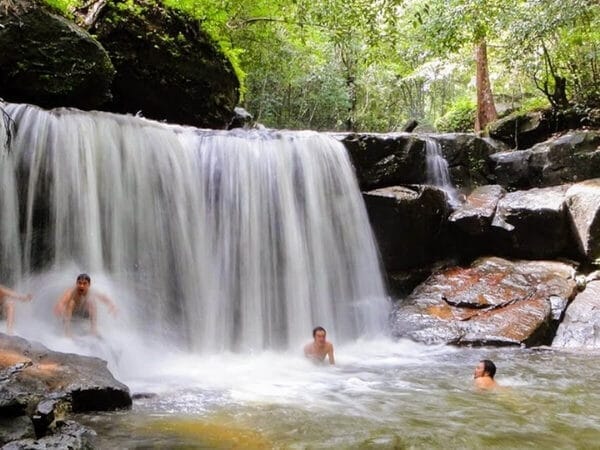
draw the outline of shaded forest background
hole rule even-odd
[[[397,131],[410,119],[416,119],[424,129],[443,131],[467,131],[484,128],[497,115],[551,106],[555,109],[600,107],[600,2],[594,0],[506,0],[294,0],[163,0],[166,5],[182,10],[196,18],[200,26],[214,38],[233,63],[241,83],[241,103],[261,124],[277,128],[307,128],[320,130]],[[66,13],[83,4],[72,0],[46,0]],[[135,8],[134,2],[122,1],[123,7]]]

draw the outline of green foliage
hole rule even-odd
[[[474,128],[476,109],[476,105],[474,101],[470,99],[458,99],[450,108],[435,124],[436,128],[441,132],[472,132]]]
[[[65,17],[70,17],[72,9],[79,5],[79,0],[44,0],[48,5],[61,12]]]
[[[533,111],[537,111],[549,108],[550,105],[547,99],[543,97],[534,97],[524,101],[520,106],[517,112],[520,113],[527,113]]]
[[[564,0],[377,0],[251,0],[162,0],[167,5],[185,12],[198,20],[198,25],[211,36],[230,60],[242,84],[243,106],[265,125],[280,128],[348,129],[375,131],[396,130],[411,117],[422,123],[436,123],[440,130],[472,130],[472,101],[463,100],[475,97],[473,45],[484,38],[488,45],[489,70],[493,91],[509,109],[541,107],[542,89],[552,94],[561,78],[565,78],[567,99],[590,105],[600,105],[600,3],[596,0],[570,0],[567,6]],[[45,0],[63,11],[69,11],[77,0]],[[133,0],[126,0],[121,8],[137,8]]]

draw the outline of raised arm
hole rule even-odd
[[[106,305],[108,308],[110,313],[116,316],[117,310],[116,304],[106,295],[101,293],[96,293],[96,298]]]
[[[7,297],[24,301],[28,301],[32,298],[31,294],[20,294],[15,291],[12,290],[5,286],[1,285],[0,286],[0,297]]]
[[[335,364],[334,353],[333,345],[331,344],[329,344],[329,348],[327,354],[330,365],[334,365]]]

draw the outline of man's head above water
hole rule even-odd
[[[78,275],[76,281],[76,285],[78,294],[81,295],[86,295],[89,289],[91,283],[91,279],[89,275],[85,273],[81,273],[83,274]]]
[[[313,329],[313,335],[314,341],[318,344],[323,345],[326,341],[326,331],[322,326],[318,326]]]
[[[481,360],[477,366],[475,370],[475,378],[484,376],[488,376],[493,379],[495,375],[496,371],[496,367],[494,363],[490,360]]]

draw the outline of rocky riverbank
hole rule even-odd
[[[77,449],[92,448],[95,432],[69,419],[71,413],[114,410],[131,407],[132,402],[128,387],[114,378],[107,368],[106,362],[97,358],[54,352],[40,344],[0,333],[0,443],[3,449],[29,449],[64,448]]]

